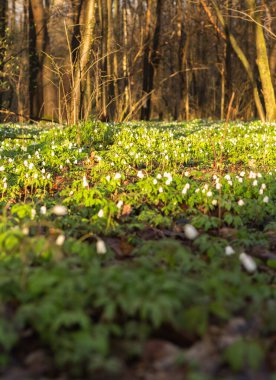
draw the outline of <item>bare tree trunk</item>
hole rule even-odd
[[[5,64],[4,62],[6,50],[5,46],[6,32],[6,21],[7,23],[6,16],[7,7],[8,3],[7,0],[2,0],[0,3],[0,109],[3,105],[3,90],[5,79],[4,70]]]
[[[150,120],[151,114],[152,93],[154,86],[154,75],[160,61],[160,52],[158,51],[160,38],[161,24],[162,14],[163,0],[157,0],[156,13],[156,22],[155,29],[153,35],[153,41],[152,48],[150,54],[150,59],[147,51],[145,55],[146,62],[145,63],[143,76],[144,75],[146,79],[144,83],[143,90],[147,95],[146,106],[142,108],[142,119]]]
[[[266,119],[269,121],[276,121],[276,105],[275,96],[270,70],[266,44],[265,40],[263,27],[262,22],[260,15],[260,9],[257,9],[255,0],[247,0],[248,5],[253,18],[255,21],[256,43],[257,60],[257,64],[260,76],[266,111]]]
[[[150,29],[151,23],[151,0],[147,0],[147,8],[146,19],[144,43],[143,69],[143,88],[142,86],[143,93],[143,97],[145,93],[148,97],[149,87],[149,80],[150,52],[150,47],[151,33]],[[149,119],[147,103],[146,101],[146,104],[142,106],[141,113],[141,119]]]
[[[91,54],[91,50],[93,39],[93,33],[95,18],[95,0],[86,0],[84,4],[84,24],[81,29],[81,41],[77,58],[75,65],[74,78],[73,88],[71,102],[71,122],[77,123],[81,114],[82,110],[82,96],[81,98],[82,91],[82,87],[84,79],[87,75],[89,61]]]
[[[29,107],[29,75],[28,71],[29,65],[29,57],[27,44],[28,38],[28,0],[24,0],[23,8],[24,6],[23,18],[21,28],[23,43],[22,41],[23,49],[21,56],[21,63],[20,67],[19,76],[16,88],[17,90],[18,108],[19,122],[23,122],[30,118]]]
[[[101,38],[100,53],[100,74],[101,82],[100,80],[101,94],[101,111],[100,118],[103,120],[107,120],[108,116],[107,114],[108,100],[107,77],[107,41],[106,34],[107,24],[106,26],[107,20],[107,13],[106,0],[98,0],[98,4],[100,23]]]
[[[49,57],[49,37],[47,23],[47,15],[48,9],[44,5],[43,0],[31,0],[30,7],[30,51],[32,58],[31,60],[32,64],[31,71],[32,71],[30,83],[30,96],[32,117],[40,117],[42,116],[52,120],[54,119],[53,109],[56,102],[55,89],[53,83],[53,75],[50,67],[51,65],[51,61]]]
[[[224,18],[215,0],[211,0],[211,1],[216,12],[218,18],[221,24],[225,31],[229,36],[229,40],[234,51],[237,56],[241,62],[245,70],[252,85],[253,89],[253,94],[256,106],[260,118],[263,122],[265,120],[265,116],[263,108],[258,91],[257,84],[254,75],[253,71],[246,56],[240,47],[235,37],[228,28]],[[199,0],[205,4],[204,9],[208,8],[209,9],[207,5],[205,0]]]
[[[129,113],[129,109],[131,108],[130,101],[130,94],[129,73],[129,68],[127,51],[128,47],[128,42],[127,21],[127,5],[126,0],[124,0],[123,3],[123,56],[123,92],[124,96],[123,109],[124,110],[122,116],[123,117]]]

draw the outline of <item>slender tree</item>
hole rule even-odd
[[[95,0],[84,0],[83,7],[84,23],[81,27],[81,32],[79,50],[76,61],[74,67],[75,68],[74,72],[72,88],[73,88],[71,99],[71,122],[76,123],[78,122],[81,115],[82,109],[82,103],[83,99],[82,95],[84,90],[84,80],[86,77],[90,58],[91,54],[91,50],[93,39],[93,34],[95,18]]]
[[[264,12],[263,5],[258,9],[255,0],[246,0],[253,19],[255,23],[256,52],[257,56],[257,64],[260,76],[266,112],[266,119],[269,121],[276,121],[276,105],[275,96],[270,69],[266,43],[264,34],[264,30],[261,18],[261,14]]]
[[[4,73],[5,61],[4,63],[5,58],[6,48],[6,34],[7,18],[6,20],[7,4],[8,4],[7,0],[2,0],[0,3],[0,107],[2,106],[3,100],[3,89],[5,81],[5,77]]]
[[[142,109],[141,118],[147,120],[149,120],[151,116],[152,96],[152,92],[154,87],[154,75],[157,68],[160,62],[160,57],[159,46],[161,29],[162,13],[162,9],[164,4],[164,0],[157,0],[156,11],[156,22],[154,31],[152,39],[152,45],[150,49],[149,43],[151,38],[150,31],[151,18],[150,1],[148,0],[148,6],[146,26],[146,36],[144,57],[143,80],[143,91],[147,96],[145,105]]]

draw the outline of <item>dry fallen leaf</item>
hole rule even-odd
[[[122,209],[122,215],[125,216],[130,215],[131,211],[132,213],[132,209],[131,205],[125,204]]]

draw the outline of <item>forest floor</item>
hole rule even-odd
[[[130,380],[209,380],[213,379],[276,380],[276,131],[275,124],[206,122],[197,120],[187,123],[133,123],[120,124],[89,122],[77,127],[4,125],[0,127],[0,379],[5,380],[101,380],[115,379]]]

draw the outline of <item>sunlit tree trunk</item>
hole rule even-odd
[[[71,102],[71,122],[77,123],[81,115],[82,109],[82,86],[84,85],[83,81],[87,76],[87,70],[89,70],[89,62],[91,55],[91,51],[93,39],[93,34],[95,18],[95,0],[86,0],[84,4],[84,8],[83,12],[84,16],[84,25],[81,25],[81,42],[79,47],[79,51],[77,56],[74,68],[73,88]]]
[[[23,50],[21,56],[21,64],[19,68],[19,76],[16,88],[17,92],[19,122],[24,122],[29,119],[30,114],[29,113],[29,71],[28,73],[29,65],[29,58],[27,42],[28,40],[28,0],[24,0],[23,7],[23,14],[22,23],[20,27],[22,38],[22,42]]]
[[[269,121],[276,121],[276,107],[275,96],[270,70],[266,44],[265,40],[263,27],[261,18],[260,13],[262,9],[257,8],[255,0],[247,0],[247,3],[250,9],[250,11],[255,22],[256,43],[257,63],[258,68],[260,76],[262,87],[262,91],[264,99],[266,112],[266,119]]]
[[[150,30],[151,24],[151,0],[147,0],[147,5],[146,22],[144,34],[144,43],[143,64],[143,92],[142,96],[150,96],[148,95],[149,89],[149,83],[150,51],[151,29]],[[149,119],[148,100],[149,99],[147,99],[141,110],[141,119]],[[149,103],[150,105],[150,100]]]
[[[4,69],[5,65],[4,61],[6,48],[5,49],[6,29],[6,15],[7,7],[8,3],[7,0],[1,0],[0,5],[0,108],[2,107],[3,99],[3,88],[5,80]]]
[[[250,65],[248,60],[243,51],[239,45],[235,37],[231,32],[228,27],[216,1],[212,0],[211,1],[215,10],[220,23],[224,29],[224,31],[228,34],[230,43],[235,53],[242,64],[252,85],[253,89],[253,94],[255,102],[256,107],[258,111],[258,114],[261,120],[265,121],[265,116],[263,108],[259,94],[256,81],[255,79],[253,70]],[[207,5],[205,0],[199,0],[205,4],[204,9],[209,9]]]

